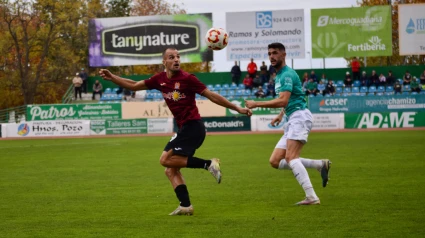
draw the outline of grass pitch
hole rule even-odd
[[[267,162],[280,134],[252,135],[209,135],[196,156],[203,158],[219,157],[222,162],[223,182],[218,185],[210,174],[205,170],[183,169],[195,212],[193,217],[173,217],[166,215],[177,207],[178,201],[159,163],[159,156],[169,137],[61,139],[0,141],[0,237],[332,237],[423,237],[425,230],[425,161],[425,131],[384,131],[380,132],[312,133],[301,156],[308,158],[328,158],[332,160],[331,178],[328,187],[322,189],[320,175],[316,170],[307,170],[323,205],[299,207],[292,205],[302,199],[304,194],[291,172],[272,169]]]

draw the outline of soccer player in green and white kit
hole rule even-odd
[[[313,188],[306,168],[316,168],[321,174],[324,188],[328,181],[328,174],[330,167],[330,160],[315,160],[299,158],[302,149],[307,140],[310,131],[313,125],[313,118],[311,113],[307,108],[305,97],[299,77],[295,71],[286,65],[285,59],[286,53],[284,45],[280,43],[273,43],[268,46],[268,53],[271,64],[277,71],[277,75],[275,81],[275,90],[279,97],[269,101],[255,101],[249,100],[245,101],[246,107],[251,109],[256,107],[275,108],[282,108],[281,113],[272,121],[271,125],[279,124],[283,118],[284,126],[284,134],[277,144],[270,158],[270,163],[274,168],[281,169],[291,169],[295,177],[304,190],[306,195],[305,199],[295,204],[298,205],[309,205],[320,204],[320,200]]]

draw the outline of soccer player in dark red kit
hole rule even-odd
[[[179,128],[178,132],[170,140],[165,147],[160,158],[160,164],[166,168],[165,173],[171,183],[180,202],[178,208],[168,215],[192,215],[194,211],[189,198],[189,194],[183,177],[180,171],[181,168],[200,168],[208,170],[214,177],[219,184],[221,181],[220,161],[215,158],[208,160],[194,157],[195,152],[202,144],[206,135],[206,130],[197,108],[195,98],[196,93],[201,95],[213,102],[224,107],[237,111],[241,114],[252,115],[251,109],[242,108],[233,104],[220,95],[211,91],[193,75],[186,72],[180,69],[180,56],[177,49],[173,48],[167,48],[163,53],[163,64],[165,67],[165,71],[157,74],[148,79],[137,82],[129,79],[122,78],[105,69],[101,69],[99,73],[102,78],[110,81],[124,88],[134,91],[152,89],[156,89],[162,92],[163,97],[169,108],[173,114]]]

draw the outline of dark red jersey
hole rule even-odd
[[[165,72],[158,73],[145,81],[146,86],[150,89],[156,89],[161,91],[164,99],[175,118],[178,126],[181,127],[186,122],[190,120],[197,120],[201,119],[195,100],[196,93],[201,94],[207,87],[197,79],[195,76],[181,70],[169,80]]]

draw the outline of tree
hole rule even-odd
[[[59,1],[53,0],[42,0],[36,1],[21,0],[11,1],[1,0],[0,12],[1,27],[0,31],[3,36],[0,40],[2,55],[6,55],[1,63],[5,65],[4,73],[10,79],[9,90],[13,91],[14,87],[19,87],[23,100],[23,104],[31,104],[37,102],[53,101],[57,102],[64,92],[63,86],[70,83],[64,83],[65,75],[71,75],[70,68],[66,65],[73,65],[75,58],[72,49],[63,46],[72,36],[73,29],[80,18],[79,12],[74,10],[81,8],[81,2],[70,0]],[[70,12],[69,9],[75,9]]]
[[[425,0],[403,0],[399,1],[383,0],[362,0],[357,3],[361,6],[389,5],[391,5],[392,9],[392,40],[393,52],[392,56],[372,57],[367,57],[367,66],[381,66],[388,65],[386,66],[395,65],[425,65],[425,55],[420,56],[416,55],[406,56],[399,56],[399,43],[398,20],[398,4],[404,4],[425,3]],[[363,64],[365,64],[363,57],[358,60]],[[348,63],[351,64],[351,59],[347,59]]]

